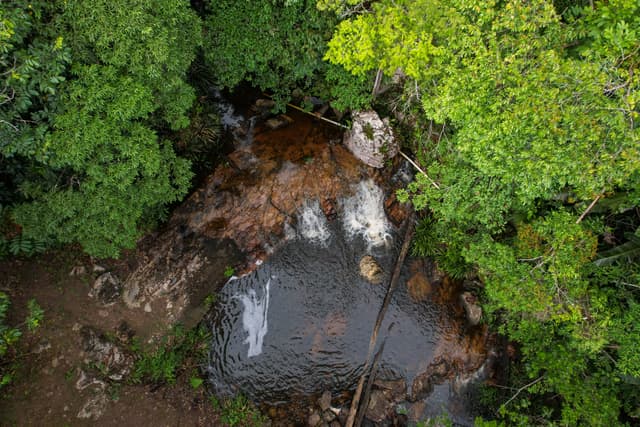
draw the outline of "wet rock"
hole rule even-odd
[[[110,305],[116,302],[120,296],[122,291],[122,283],[112,272],[107,272],[100,275],[93,283],[89,296],[96,298],[104,305]]]
[[[379,423],[389,417],[393,412],[394,404],[382,390],[373,390],[364,416],[375,423]]]
[[[268,110],[272,109],[275,105],[275,103],[273,100],[260,98],[254,102],[255,110]]]
[[[408,410],[408,414],[409,421],[417,422],[424,419],[424,415],[427,405],[426,401],[417,401],[410,405]]]
[[[88,363],[100,367],[102,372],[110,379],[116,381],[122,380],[130,371],[134,362],[133,356],[127,353],[114,343],[110,341],[101,333],[89,326],[83,326],[80,331],[83,350]]]
[[[400,203],[397,199],[395,192],[394,192],[385,200],[384,205],[385,212],[387,216],[396,226],[400,226],[406,218],[409,212],[409,208],[407,205]]]
[[[315,427],[319,425],[322,420],[320,415],[316,412],[312,412],[309,416],[307,420],[307,425],[310,427]]]
[[[482,316],[482,310],[478,303],[476,296],[469,292],[465,292],[461,294],[460,299],[465,311],[468,321],[470,325],[474,326],[479,324]]]
[[[331,423],[332,421],[336,419],[336,415],[332,412],[330,411],[327,411],[323,412],[323,420],[327,423]]]
[[[330,408],[331,404],[331,392],[329,391],[325,391],[318,400],[318,405],[323,412],[328,410]]]
[[[374,386],[382,391],[388,399],[394,402],[399,402],[405,400],[406,396],[407,387],[405,379],[389,380],[384,380],[376,379],[374,382]]]
[[[382,282],[384,274],[384,272],[378,262],[370,255],[365,255],[361,260],[359,265],[360,271],[361,276],[368,280],[370,282],[374,284],[378,284]]]
[[[137,259],[137,267],[125,280],[122,296],[128,307],[143,310],[146,303],[150,303],[155,317],[164,321],[159,323],[158,329],[177,322],[193,326],[201,319],[204,313],[202,301],[226,281],[223,274],[228,265],[239,266],[236,271],[245,273],[244,266],[252,265],[284,241],[285,223],[293,224],[300,209],[306,200],[316,200],[320,202],[327,217],[331,218],[335,210],[333,201],[352,192],[352,185],[367,175],[367,169],[342,145],[328,145],[327,141],[338,136],[340,131],[332,127],[324,126],[302,114],[292,113],[296,120],[293,125],[273,131],[264,128],[255,133],[250,146],[240,146],[229,156],[230,162],[222,165],[176,210],[161,234],[147,236],[138,246],[147,249],[140,252]]]
[[[434,385],[442,383],[453,375],[455,373],[451,368],[450,363],[447,359],[440,358],[429,365],[424,372],[416,376],[412,384],[409,400],[413,402],[417,401],[429,395],[433,390]]]
[[[432,291],[432,287],[424,272],[420,271],[416,271],[407,282],[407,286],[409,294],[413,300],[417,302],[424,301],[428,298]]]
[[[394,157],[399,150],[398,143],[395,139],[391,128],[388,119],[381,119],[375,111],[364,111],[362,112],[353,112],[352,115],[353,122],[352,129],[344,134],[343,143],[355,156],[369,166],[377,168],[381,168],[385,165],[385,161]]]
[[[86,401],[85,403],[78,413],[76,418],[83,419],[90,419],[94,421],[98,419],[103,415],[107,405],[108,399],[105,393],[101,391]]]
[[[265,121],[265,125],[268,129],[273,130],[281,129],[282,128],[289,125],[289,124],[293,122],[293,120],[289,117],[285,115],[279,115],[279,116],[272,118],[269,119]]]

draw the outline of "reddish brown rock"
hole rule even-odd
[[[249,256],[245,265],[236,264],[236,272],[246,272],[270,250],[282,241],[286,222],[294,223],[298,211],[306,199],[320,200],[324,214],[330,219],[336,215],[336,200],[350,193],[352,185],[367,175],[368,168],[363,165],[342,145],[330,143],[341,135],[336,128],[321,123],[305,115],[292,113],[292,125],[274,130],[258,126],[254,133],[251,144],[239,143],[237,149],[228,156],[228,163],[219,167],[174,213],[164,232],[154,237],[149,250],[140,254],[138,268],[125,280],[123,298],[129,307],[144,307],[148,301],[160,301],[152,306],[162,309],[169,324],[184,319],[185,310],[190,307],[197,307],[211,289],[211,277],[221,278],[225,267],[216,264],[224,249],[220,242],[233,246],[230,251],[240,251]]]

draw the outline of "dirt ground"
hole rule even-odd
[[[0,290],[10,295],[12,307],[9,312],[9,324],[13,325],[22,321],[27,313],[27,302],[34,298],[44,311],[42,326],[33,333],[25,332],[19,344],[18,367],[13,383],[0,391],[0,426],[201,426],[220,425],[218,418],[202,387],[194,390],[188,382],[193,372],[184,372],[172,386],[129,385],[121,382],[107,381],[101,392],[103,396],[103,413],[89,418],[77,418],[83,408],[97,396],[96,387],[79,387],[85,360],[79,329],[85,325],[108,334],[113,333],[124,320],[141,340],[146,340],[157,328],[159,320],[152,312],[128,309],[119,299],[108,307],[89,294],[93,281],[99,273],[94,271],[95,264],[122,278],[132,269],[135,257],[130,253],[117,260],[95,263],[78,249],[68,248],[29,259],[16,259],[0,262]],[[74,275],[69,274],[77,267],[84,267],[86,273]]]

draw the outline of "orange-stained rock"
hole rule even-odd
[[[227,156],[227,162],[219,166],[192,195],[176,209],[162,234],[156,236],[150,250],[139,256],[139,267],[125,280],[123,297],[129,307],[144,307],[147,302],[159,299],[163,301],[159,306],[167,306],[166,316],[169,323],[183,319],[185,307],[197,304],[193,289],[202,289],[199,294],[210,288],[210,278],[217,269],[211,269],[219,245],[211,242],[231,242],[248,257],[246,265],[236,265],[236,272],[242,274],[255,267],[255,261],[261,259],[282,241],[286,222],[294,223],[298,211],[307,199],[317,199],[329,220],[336,217],[336,200],[350,194],[353,184],[368,176],[370,169],[355,158],[346,147],[335,142],[340,140],[340,130],[301,113],[291,113],[292,122],[289,126],[273,130],[264,125],[256,127],[250,140],[237,142],[236,150]]]

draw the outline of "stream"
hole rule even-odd
[[[335,129],[297,112],[287,114],[288,126],[274,130],[266,128],[256,115],[247,120],[228,103],[220,103],[225,129],[233,136],[235,149],[228,157],[228,164],[219,167],[176,213],[173,219],[175,233],[167,238],[167,245],[183,247],[181,256],[170,258],[193,281],[219,280],[205,274],[208,262],[198,240],[187,241],[185,236],[201,236],[205,239],[232,239],[248,257],[249,262],[221,288],[207,318],[212,336],[207,374],[213,390],[222,397],[242,393],[261,405],[279,408],[329,392],[334,406],[348,407],[348,394],[354,390],[366,361],[370,338],[401,244],[398,215],[391,213],[394,190],[408,179],[402,167],[394,174],[362,166],[340,143]],[[486,358],[485,335],[481,328],[467,328],[460,301],[460,287],[437,270],[433,261],[408,257],[403,264],[399,281],[380,330],[378,347],[384,344],[367,418],[378,425],[396,413],[409,412],[409,420],[420,420],[445,414],[460,425],[473,424],[466,408],[466,382],[478,373]],[[363,273],[372,263],[378,272],[375,279]],[[295,422],[301,424],[309,410],[302,408]],[[378,383],[395,384],[393,395]],[[157,275],[158,268],[150,267],[142,272]]]

